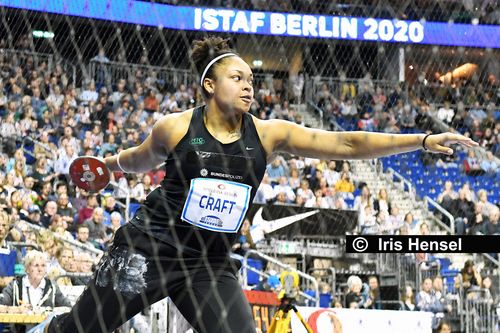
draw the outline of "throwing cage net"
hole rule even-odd
[[[95,280],[83,295],[80,309],[73,310],[77,329],[83,330],[89,320],[103,332],[118,327],[140,331],[186,332],[192,325],[201,332],[217,329],[234,332],[245,297],[251,302],[254,323],[263,333],[269,329],[278,300],[252,294],[256,291],[293,293],[279,279],[281,273],[300,272],[300,283],[293,287],[296,305],[347,308],[348,277],[356,274],[363,282],[361,298],[353,307],[403,310],[408,286],[417,294],[426,278],[443,280],[442,292],[452,310],[446,313],[465,331],[466,308],[460,300],[464,290],[455,280],[462,259],[443,257],[420,254],[350,254],[345,252],[345,234],[450,234],[491,231],[467,222],[477,218],[476,196],[486,195],[491,205],[499,205],[500,175],[492,167],[500,155],[499,86],[498,11],[491,2],[379,2],[373,5],[359,0],[346,4],[322,2],[203,1],[195,5],[165,1],[27,3],[20,1],[0,1],[0,110],[1,118],[0,209],[10,215],[9,223],[19,234],[6,239],[19,254],[18,269],[26,248],[37,248],[49,257],[47,272],[74,304],[89,280]],[[88,193],[74,186],[67,174],[70,161],[80,155],[107,157],[141,144],[161,117],[205,104],[199,84],[201,73],[194,70],[191,58],[192,42],[210,36],[224,37],[253,71],[254,100],[248,112],[259,119],[282,119],[308,127],[334,131],[365,131],[393,133],[436,133],[451,131],[468,135],[481,144],[479,148],[468,150],[457,147],[451,157],[419,151],[368,161],[321,160],[281,153],[267,161],[266,174],[235,237],[211,237],[206,229],[178,228],[180,211],[171,201],[147,195],[162,187],[163,179],[189,172],[191,166],[221,165],[217,178],[232,167],[244,177],[258,177],[252,163],[217,151],[216,157],[191,156],[190,165],[175,163],[176,156],[149,172],[130,174],[114,172],[111,183],[100,193]],[[186,200],[191,182],[183,180],[168,195]],[[493,307],[487,305],[488,327],[467,326],[467,332],[494,327]],[[192,137],[189,141],[198,153],[209,138]],[[462,32],[447,37],[443,33],[469,27],[475,34],[470,38]],[[113,242],[117,229],[137,219],[141,221],[128,228]],[[488,257],[485,271],[498,264],[498,259]],[[461,197],[470,204],[468,210],[455,204]],[[374,292],[368,285],[371,276],[379,280]],[[233,259],[216,256],[230,248]],[[498,285],[498,270],[492,269],[492,281]],[[467,300],[467,309],[475,307],[473,300]],[[59,258],[66,249],[67,259]]]

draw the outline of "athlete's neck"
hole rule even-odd
[[[212,131],[224,135],[236,133],[239,134],[240,132],[242,120],[242,114],[237,114],[230,112],[224,112],[220,110],[215,106],[211,103],[207,103],[205,110],[205,116],[204,118],[205,126]]]

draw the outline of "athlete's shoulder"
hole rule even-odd
[[[192,118],[194,109],[188,109],[188,110],[181,112],[174,113],[165,115],[159,119],[155,124],[153,128],[153,135],[161,140],[166,143],[168,149],[175,147],[180,140],[184,137],[188,130],[191,119]]]

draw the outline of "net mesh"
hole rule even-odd
[[[467,256],[448,257],[425,254],[345,254],[345,234],[395,234],[497,233],[500,178],[497,170],[500,153],[500,127],[498,105],[499,49],[391,43],[350,40],[272,36],[180,30],[4,7],[0,0],[0,81],[2,209],[11,219],[8,241],[19,253],[18,263],[27,246],[38,248],[49,256],[48,275],[62,285],[91,285],[80,299],[81,307],[72,309],[72,319],[59,322],[83,331],[88,323],[104,331],[116,328],[140,312],[124,329],[174,331],[175,326],[187,329],[191,323],[198,331],[234,330],[245,317],[244,300],[254,296],[228,290],[225,283],[238,289],[293,292],[280,284],[280,273],[297,270],[303,274],[294,297],[299,305],[348,307],[348,276],[358,275],[364,283],[357,308],[404,309],[407,286],[416,294],[426,279],[443,278],[442,292],[453,307],[449,318],[463,318],[458,299],[462,285],[454,280]],[[148,172],[135,174],[114,173],[111,184],[98,194],[90,194],[75,187],[68,176],[69,162],[77,156],[88,155],[107,157],[143,142],[159,118],[204,104],[198,82],[200,74],[193,70],[190,58],[192,41],[213,35],[225,37],[253,70],[255,98],[249,112],[259,119],[282,119],[309,127],[335,131],[363,130],[391,133],[437,133],[449,130],[465,134],[481,144],[478,149],[468,150],[457,147],[452,157],[419,151],[370,161],[334,161],[313,159],[282,153],[270,160],[244,225],[231,244],[216,245],[204,232],[179,230],[169,202],[159,200],[152,212],[141,208],[148,194],[159,187],[166,174],[164,165]],[[198,6],[348,16],[491,25],[498,35],[498,11],[491,2],[464,4],[457,2],[381,1],[374,5],[359,0],[344,5],[334,2],[197,1]],[[252,302],[253,319],[260,330],[268,331],[275,307],[262,300]],[[149,233],[135,227],[126,229],[111,247],[117,228],[141,218]],[[219,246],[231,248],[237,259],[229,261],[206,252]],[[499,284],[494,258],[484,260],[484,273]],[[81,292],[64,288],[72,304]],[[181,174],[190,168],[174,163],[173,172]],[[236,280],[226,271],[239,270],[239,261],[244,267]],[[488,208],[475,203],[479,197],[487,196]],[[157,218],[169,222],[153,232]],[[159,4],[192,5],[176,1],[155,1]],[[200,252],[186,254],[195,240]],[[177,195],[184,196],[191,186],[187,182]],[[168,295],[173,301],[150,306]],[[223,156],[219,163],[236,163]],[[378,288],[367,284],[376,277]],[[162,231],[171,238],[159,241]],[[201,157],[192,163],[204,166]],[[481,215],[490,224],[476,221]],[[245,174],[258,178],[250,168]],[[57,306],[70,305],[59,299]]]

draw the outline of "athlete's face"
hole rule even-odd
[[[253,101],[254,94],[253,83],[253,75],[251,69],[245,61],[238,57],[233,57],[235,56],[224,59],[220,66],[215,69],[216,80],[213,84],[213,97],[221,109],[239,113],[248,112]]]

